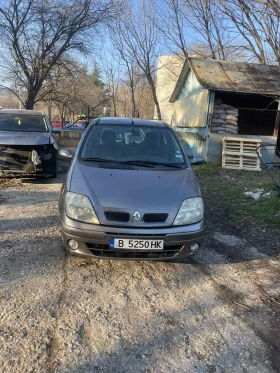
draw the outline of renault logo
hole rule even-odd
[[[133,221],[135,222],[139,222],[141,219],[141,215],[139,211],[135,211],[132,217],[133,217]]]

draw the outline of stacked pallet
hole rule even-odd
[[[212,119],[212,124],[211,131],[214,133],[224,134],[226,133],[233,134],[237,134],[238,132],[238,109],[235,108],[229,105],[223,104],[221,100],[220,100],[215,101],[215,102]]]
[[[224,137],[223,139],[222,168],[250,170],[259,171],[261,170],[260,163],[260,159],[257,154],[258,149],[261,144],[261,140],[259,139],[240,138],[228,137]]]

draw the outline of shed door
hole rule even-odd
[[[209,90],[204,91],[196,94],[176,101],[174,107],[174,111],[172,119],[172,126],[185,127],[190,127],[194,128],[199,127],[205,127],[207,123],[207,115],[209,103]]]

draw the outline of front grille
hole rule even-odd
[[[161,223],[166,221],[168,217],[168,214],[164,213],[146,213],[148,214],[144,214],[143,219],[144,222],[147,223]]]
[[[130,218],[130,214],[125,212],[118,212],[110,211],[106,211],[105,213],[104,211],[105,216],[108,221],[126,222],[129,222]]]
[[[118,211],[105,211],[104,213],[107,220],[107,221],[111,221],[128,223],[130,220],[130,214],[126,212]],[[146,223],[162,223],[166,221],[168,217],[168,213],[147,213],[143,215],[143,222]]]
[[[120,236],[125,238],[126,237],[140,237],[144,239],[148,239],[152,237],[164,237],[168,235],[164,234],[142,234],[128,233],[110,232],[106,232],[104,233],[110,237]],[[133,227],[133,229],[136,229],[138,227]],[[141,229],[143,229],[143,227],[138,228]],[[146,230],[146,227],[145,228]]]
[[[104,245],[102,244],[98,245],[87,243],[88,248],[94,256],[106,258],[132,259],[146,259],[167,258],[171,258],[177,255],[180,250],[183,246],[169,246],[165,247],[163,251],[159,251],[155,252],[151,251],[134,251],[115,249],[110,249],[108,245]]]

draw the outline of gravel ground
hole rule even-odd
[[[171,262],[133,262],[85,259],[68,255],[61,249],[57,205],[57,196],[68,165],[60,162],[60,176],[54,180],[13,180],[0,184],[0,372],[172,372],[280,372],[280,253],[279,239],[260,227],[253,231],[237,229],[227,217],[213,208],[213,201],[207,201],[208,228],[203,251],[191,261]]]

